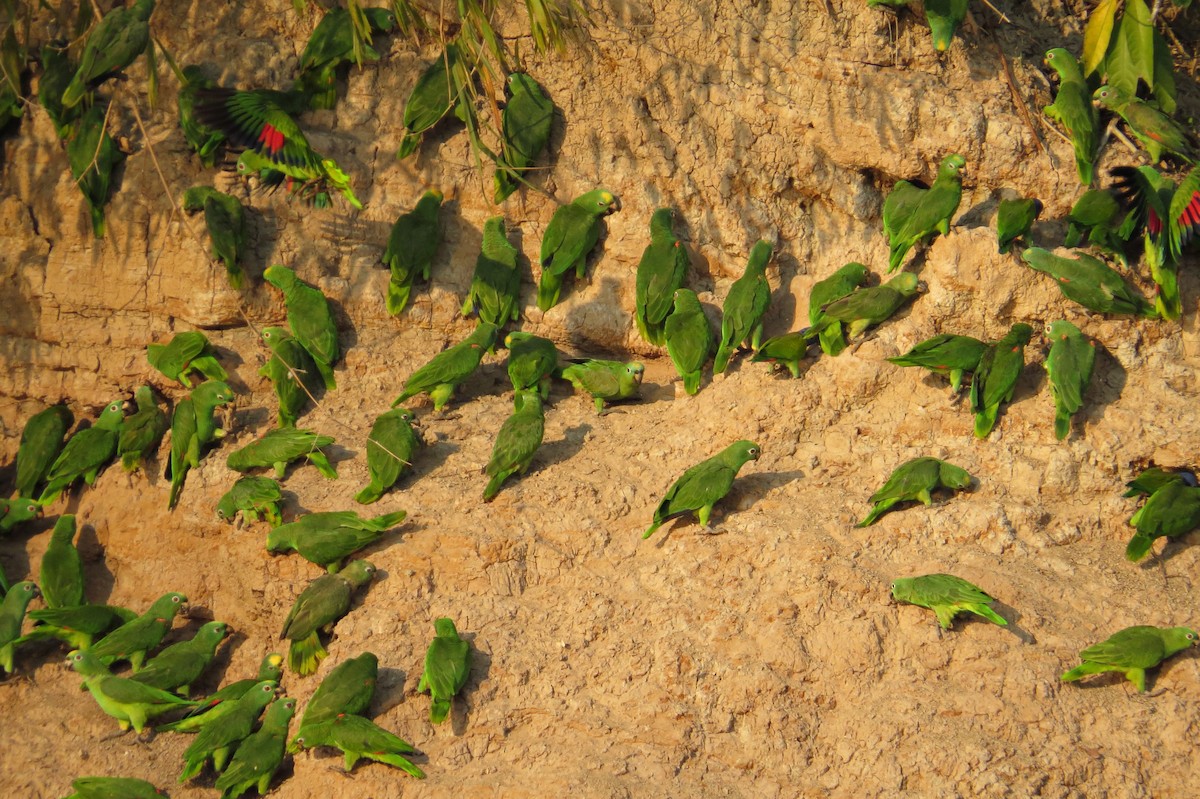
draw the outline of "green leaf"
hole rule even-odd
[[[1139,76],[1138,70],[1129,51],[1127,39],[1122,35],[1118,34],[1112,40],[1110,49],[1104,61],[1104,70],[1107,76],[1107,84],[1115,88],[1121,93],[1130,97],[1136,96]]]
[[[1175,83],[1173,73],[1173,62],[1168,45],[1164,38],[1155,29],[1154,34],[1154,81],[1153,88],[1154,96],[1160,109],[1169,116],[1176,110]]]
[[[1102,62],[1108,49],[1114,25],[1115,14],[1120,0],[1101,0],[1100,4],[1093,11],[1089,17],[1085,28],[1082,64],[1085,77],[1095,71]]]
[[[1154,89],[1154,27],[1151,13],[1144,0],[1126,0],[1125,11],[1122,18],[1120,30],[1120,37],[1124,42],[1130,57],[1130,63],[1138,78],[1144,80],[1150,89]],[[1136,94],[1136,81],[1130,95]]]

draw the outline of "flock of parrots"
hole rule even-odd
[[[72,649],[68,658],[103,711],[140,733],[151,719],[176,710],[187,715],[160,728],[196,734],[179,781],[197,776],[211,759],[225,797],[266,790],[284,756],[295,700],[276,696],[284,658],[268,655],[257,678],[234,683],[203,700],[186,698],[229,629],[215,621],[147,660],[188,600],[177,592],[162,597],[144,613],[86,603],[73,515],[61,515],[40,567],[39,583],[0,581],[0,667],[12,672],[16,646],[56,638]],[[1156,163],[1165,155],[1191,163],[1197,154],[1193,135],[1150,104],[1086,82],[1075,58],[1056,47],[1045,58],[1060,78],[1057,96],[1044,112],[1067,130],[1086,192],[1071,210],[1066,247],[1087,243],[1127,266],[1137,243],[1158,290],[1150,302],[1104,261],[1078,251],[1068,258],[1026,243],[1043,206],[1036,198],[1001,201],[996,222],[1000,253],[1016,248],[1027,265],[1054,278],[1065,296],[1098,313],[1177,319],[1182,309],[1175,273],[1183,248],[1200,227],[1200,168],[1177,185],[1151,166],[1114,169],[1112,187],[1093,190],[1100,107],[1119,114]],[[414,412],[397,405],[424,392],[439,413],[487,355],[504,345],[515,408],[497,432],[482,499],[493,500],[507,479],[526,470],[542,442],[551,381],[562,378],[592,398],[599,414],[609,403],[638,397],[643,364],[591,359],[566,362],[550,340],[504,327],[521,320],[520,271],[501,215],[486,220],[473,280],[461,313],[479,317],[475,331],[410,374],[392,408],[378,416],[365,443],[370,482],[355,497],[361,505],[376,502],[399,481],[423,446]],[[714,334],[696,293],[684,286],[690,258],[674,231],[675,211],[660,207],[650,218],[650,241],[637,268],[634,317],[642,338],[666,349],[688,394],[698,393],[709,358],[719,375],[742,349],[797,376],[814,339],[827,356],[836,356],[868,328],[882,323],[921,292],[916,275],[905,271],[876,286],[864,264],[849,263],[811,289],[808,328],[763,340],[763,319],[772,294],[765,274],[775,248],[759,240],[725,299],[719,336]],[[87,485],[118,455],[126,472],[136,471],[171,430],[168,505],[175,508],[188,471],[224,436],[216,411],[235,399],[215,350],[197,330],[147,347],[150,365],[188,390],[169,419],[149,385],[137,389],[135,413],[115,399],[93,424],[67,436],[74,420],[66,406],[54,406],[28,419],[17,455],[15,497],[0,503],[0,532],[35,518],[81,478]],[[346,173],[310,147],[294,115],[336,105],[338,70],[351,61],[350,14],[339,8],[325,14],[304,51],[291,92],[218,88],[196,65],[180,69],[179,124],[205,166],[213,166],[223,146],[243,147],[236,170],[318,206],[329,206],[331,189],[360,209]],[[283,524],[279,483],[270,477],[246,473],[222,496],[216,511],[223,520],[270,523],[269,552],[293,551],[329,571],[306,586],[283,625],[290,670],[311,675],[326,653],[319,636],[348,612],[354,591],[370,582],[375,568],[365,560],[344,561],[404,521],[404,511],[366,519],[352,511],[310,513]],[[304,458],[330,480],[338,474],[322,451],[333,439],[295,426],[321,392],[337,389],[333,368],[341,356],[338,330],[324,294],[284,266],[271,266],[263,278],[283,293],[288,325],[260,331],[272,355],[260,371],[278,398],[278,427],[226,457],[237,473],[271,468],[281,480],[289,463]],[[149,27],[154,0],[138,0],[98,21],[74,64],[65,48],[44,48],[39,98],[64,139],[74,175],[90,204],[95,235],[102,236],[111,169],[124,157],[107,132],[104,105],[90,103],[95,89],[153,47]],[[369,652],[333,668],[309,702],[291,748],[331,745],[345,751],[347,771],[363,756],[424,776],[405,757],[413,748],[366,718],[378,662]],[[1022,372],[1033,329],[1020,321],[996,343],[957,334],[941,334],[889,361],[946,375],[956,396],[969,376],[976,437],[987,438]],[[963,156],[945,157],[931,186],[899,180],[883,202],[883,226],[890,245],[889,274],[903,267],[911,248],[949,232],[962,195]],[[568,272],[582,278],[606,217],[621,207],[613,192],[599,187],[558,208],[542,236],[537,304],[544,312],[558,303]],[[554,107],[530,75],[510,74],[494,180],[497,204],[519,188],[549,139]],[[1151,467],[1130,483],[1127,496],[1148,498],[1132,517],[1128,559],[1141,560],[1157,537],[1176,538],[1200,525],[1200,488],[1191,470]],[[395,221],[382,261],[391,273],[385,300],[389,314],[402,314],[418,276],[427,282],[441,239],[442,192],[432,188]],[[703,527],[745,463],[760,457],[758,444],[741,439],[683,473],[662,498],[643,539],[673,518],[694,513]],[[1061,676],[1065,681],[1116,670],[1145,690],[1145,670],[1198,641],[1189,629],[1137,626],[1081,651],[1082,664]],[[452,42],[418,80],[405,108],[400,159],[416,153],[423,134],[453,110],[462,119],[470,74]],[[1049,325],[1046,367],[1055,405],[1054,435],[1066,439],[1090,382],[1096,345],[1076,326],[1062,319]],[[205,214],[214,260],[223,264],[235,289],[244,289],[245,213],[238,199],[199,185],[184,194],[184,209]],[[901,465],[875,494],[864,527],[902,502],[932,503],[932,491],[969,489],[975,478],[954,464],[923,456]],[[896,579],[894,599],[932,609],[943,629],[963,610],[1004,625],[986,592],[951,574]],[[449,619],[438,619],[419,688],[433,694],[432,721],[443,721],[469,673],[470,649]],[[75,781],[78,797],[159,795],[148,783],[92,777]],[[385,34],[396,26],[391,10],[366,9],[372,31]],[[941,34],[930,18],[939,49],[945,49],[957,23]],[[128,660],[130,676],[113,675],[110,666]],[[25,611],[39,594],[47,608]]]

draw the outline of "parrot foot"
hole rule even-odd
[[[106,741],[115,739],[124,736],[130,730],[129,726],[124,729],[121,729],[115,732],[111,732],[101,736],[100,741]]]
[[[723,535],[727,532],[724,526],[712,527],[707,525],[699,527],[696,534],[699,535],[716,536]]]

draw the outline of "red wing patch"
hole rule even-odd
[[[1163,226],[1161,220],[1152,208],[1147,210],[1149,210],[1147,222],[1147,228],[1152,235],[1158,235],[1161,231]]]
[[[269,155],[274,156],[282,149],[285,143],[285,135],[268,123],[265,123],[258,138],[259,141]]]

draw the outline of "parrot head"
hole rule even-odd
[[[945,177],[949,178],[958,176],[960,172],[964,170],[966,162],[963,156],[956,153],[952,153],[943,159],[939,167],[938,177]]]

